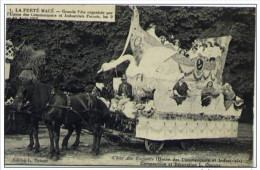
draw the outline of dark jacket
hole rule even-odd
[[[207,106],[211,103],[211,99],[214,98],[218,97],[219,95],[219,94],[214,87],[207,87],[207,86],[202,90],[201,95],[201,105],[203,106]]]
[[[184,82],[180,85],[178,81],[174,86],[173,88],[173,92],[175,89],[180,96],[175,95],[174,94],[173,99],[176,101],[177,105],[183,104],[182,103],[187,97],[187,92],[189,89],[187,83]]]
[[[126,82],[124,82],[119,85],[118,95],[120,95],[120,96],[124,94],[126,97],[131,99],[132,97],[132,85]]]

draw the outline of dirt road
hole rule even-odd
[[[101,145],[101,152],[99,156],[94,156],[90,153],[92,145],[92,136],[86,133],[82,133],[80,146],[75,150],[70,149],[66,151],[61,151],[61,158],[57,161],[55,161],[48,159],[49,145],[49,141],[48,134],[45,128],[40,128],[40,132],[39,136],[41,148],[39,153],[35,153],[26,149],[29,142],[29,138],[28,135],[5,135],[5,166],[22,165],[34,165],[41,166],[52,165],[56,166],[61,165],[71,165],[75,166],[84,165],[84,166],[91,165],[124,165],[147,166],[170,166],[174,167],[178,166],[185,167],[195,167],[199,166],[214,167],[240,166],[247,167],[253,167],[253,161],[251,160],[252,150],[252,125],[244,124],[239,124],[239,131],[238,138],[230,140],[217,139],[195,141],[191,147],[187,151],[180,149],[178,141],[166,141],[163,150],[158,154],[150,154],[145,151],[143,143],[122,144],[117,146],[113,145],[108,141],[102,138]],[[69,142],[71,146],[75,139],[75,135],[74,133]],[[66,133],[66,130],[62,128],[61,132],[62,140]]]

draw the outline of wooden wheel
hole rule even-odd
[[[180,143],[180,145],[183,150],[187,150],[191,147],[192,143],[190,140],[182,140]]]
[[[146,139],[145,140],[145,147],[147,151],[147,152],[152,153],[159,153],[162,149],[164,145],[164,142],[162,141],[154,141]]]

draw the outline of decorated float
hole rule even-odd
[[[125,73],[128,81],[132,86],[133,100],[125,100],[121,103],[112,101],[110,109],[114,113],[114,120],[120,120],[119,124],[127,129],[132,133],[132,137],[145,140],[145,146],[148,152],[157,152],[162,149],[163,141],[168,140],[204,139],[223,138],[236,138],[238,133],[238,121],[242,110],[243,100],[236,96],[230,84],[222,81],[222,76],[230,41],[233,37],[227,36],[201,39],[197,39],[193,42],[190,50],[184,53],[177,43],[171,43],[163,37],[158,37],[155,33],[155,28],[152,24],[148,30],[143,30],[139,24],[139,15],[137,7],[130,7],[133,11],[129,33],[122,55],[117,59],[103,64],[98,73],[104,72],[112,69],[126,61],[130,61]],[[188,91],[184,94],[178,94],[174,88],[180,81],[185,83]],[[121,82],[121,78],[114,78],[113,83],[114,90],[116,93]],[[130,44],[133,55],[125,54],[126,48]],[[119,115],[124,115],[128,120],[119,119]]]

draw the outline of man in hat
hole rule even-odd
[[[100,82],[96,82],[95,87],[92,89],[91,94],[104,102],[107,107],[110,108],[111,104],[107,98],[105,98],[106,89],[104,84]],[[87,88],[89,87],[86,87],[85,90],[85,92],[87,92]]]
[[[179,79],[177,83],[174,85],[173,90],[173,96],[172,98],[176,101],[177,105],[183,104],[181,103],[187,98],[188,94],[188,90],[190,91],[186,82],[184,82],[184,74],[182,74],[177,78]]]
[[[127,78],[125,74],[123,74],[122,77],[122,82],[119,86],[118,93],[118,95],[123,97],[132,99],[132,85],[127,82]]]
[[[117,96],[116,94],[115,98],[111,99],[111,107],[110,109],[115,111],[116,110],[121,110],[121,111],[125,109],[125,104],[129,102],[132,98],[132,85],[127,82],[127,79],[125,74],[123,74],[121,79],[122,81],[122,82],[119,86]]]
[[[37,81],[37,77],[35,73],[32,68],[24,68],[21,72],[18,77],[21,81],[23,84],[29,84],[33,82]]]
[[[97,97],[101,97],[102,96],[102,92],[104,87],[104,84],[102,83],[97,82],[95,85],[95,86],[92,91],[92,93],[91,91],[92,95],[96,96]]]

